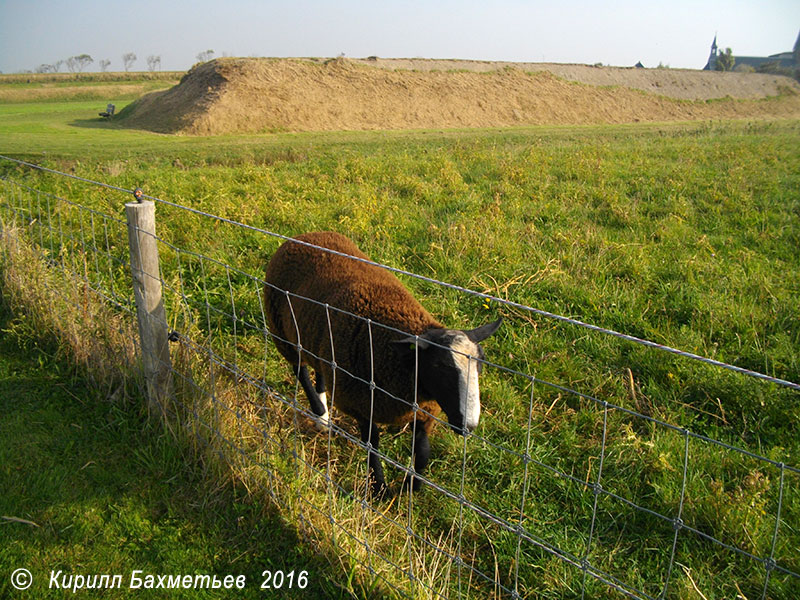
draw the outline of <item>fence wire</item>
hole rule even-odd
[[[443,421],[433,439],[432,463],[422,476],[413,469],[413,430],[384,434],[379,449],[362,441],[351,419],[338,413],[322,433],[294,375],[276,351],[263,297],[264,275],[177,242],[162,224],[156,235],[172,350],[173,393],[163,408],[175,423],[298,522],[298,531],[311,540],[325,540],[388,590],[403,597],[536,597],[543,593],[585,598],[618,596],[649,599],[681,597],[683,589],[719,595],[722,584],[748,598],[791,598],[800,587],[800,559],[797,548],[800,501],[800,468],[775,458],[779,452],[753,450],[698,432],[569,382],[555,382],[504,364],[493,355],[489,341],[482,379],[487,407],[479,429],[465,437],[450,436]],[[134,315],[124,219],[5,177],[0,205],[5,242],[13,223],[48,265],[72,282],[81,282],[99,301],[130,318]],[[798,384],[371,261],[364,262],[457,294],[489,300],[513,316],[516,311],[688,361],[702,369],[721,370],[767,387],[767,398],[778,398],[777,389],[795,393]],[[422,490],[379,501],[369,494],[369,453],[377,453],[395,483],[413,475],[423,482]],[[147,196],[164,210],[182,213],[261,236],[265,259],[287,236]],[[280,289],[291,305],[314,305],[331,319],[361,324],[371,335],[385,326],[330,305]],[[332,404],[340,377],[355,379],[374,393],[389,394],[371,373],[368,379],[344,370],[335,360],[336,333],[329,324],[330,357],[315,356],[333,372]],[[112,195],[110,202],[121,207],[131,191],[2,157],[59,178],[68,178]],[[754,503],[739,531],[723,513],[724,502]],[[696,555],[709,555],[726,582],[709,581]],[[569,448],[550,440],[556,428],[568,428]],[[415,398],[408,411],[422,411]]]

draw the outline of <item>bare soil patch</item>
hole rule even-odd
[[[595,68],[581,65],[556,65],[391,59],[333,60],[224,58],[196,66],[173,88],[144,96],[120,113],[125,125],[162,132],[207,135],[241,132],[456,128],[551,124],[588,124],[711,119],[800,118],[800,84],[786,77],[737,73],[712,73],[699,71]]]

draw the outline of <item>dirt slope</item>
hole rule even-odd
[[[593,73],[599,82],[617,87],[601,87],[564,80],[539,65],[523,65],[525,69],[541,67],[536,73],[502,63],[443,61],[331,60],[224,58],[194,67],[176,87],[144,96],[121,113],[124,125],[156,131],[205,135],[241,132],[491,127],[531,124],[576,124],[740,118],[800,118],[800,85],[788,78],[747,74],[726,74],[689,71],[595,68],[577,65],[562,65],[564,78],[591,80],[585,73]],[[708,102],[704,99],[735,95],[751,100],[723,99]],[[644,92],[653,88],[661,90],[661,95]]]
[[[439,70],[443,71],[464,70],[479,72],[488,72],[513,68],[532,73],[546,71],[560,78],[580,83],[598,86],[622,86],[682,100],[705,100],[721,98],[756,99],[779,95],[783,88],[790,87],[800,91],[800,84],[784,77],[766,74],[706,71],[683,69],[653,69],[610,67],[597,67],[579,64],[541,63],[520,63],[484,61],[417,59],[386,59],[377,57],[373,59],[351,59],[356,62],[381,68],[426,71]]]

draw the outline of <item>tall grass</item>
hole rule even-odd
[[[145,418],[144,387],[135,355],[135,320],[128,297],[110,307],[102,286],[97,286],[96,254],[63,247],[52,260],[46,260],[47,251],[4,211],[0,220],[0,392],[4,418],[0,451],[4,468],[0,478],[6,491],[1,502],[4,529],[0,533],[0,569],[6,575],[23,566],[34,575],[31,589],[18,593],[5,576],[0,585],[0,595],[24,598],[62,598],[63,592],[49,584],[51,571],[69,574],[121,573],[124,585],[104,594],[114,599],[128,596],[128,575],[136,569],[152,574],[196,573],[245,575],[248,585],[237,597],[263,598],[264,571],[305,574],[307,583],[271,591],[281,597],[367,597],[382,587],[373,578],[355,573],[347,558],[309,543],[309,533],[289,520],[303,510],[293,506],[299,491],[282,490],[261,466],[283,470],[288,484],[293,467],[265,461],[262,435],[286,435],[275,428],[242,436],[242,421],[252,410],[254,394],[241,394],[226,380],[215,383],[215,392],[228,411],[197,391],[209,376],[202,359],[189,360],[185,346],[172,353],[178,373],[192,374],[192,384],[181,378],[176,387],[176,403],[164,421]],[[247,462],[224,441],[232,438],[252,452]],[[170,590],[175,597],[206,597],[205,592]],[[209,423],[218,435],[208,436]]]

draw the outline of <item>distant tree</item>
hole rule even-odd
[[[133,64],[137,59],[136,53],[129,52],[122,55],[123,62],[125,71],[128,72]]]
[[[99,61],[99,64],[102,72],[106,72],[110,64],[110,60],[106,59],[103,59]]]
[[[156,68],[160,69],[161,58],[160,55],[151,55],[147,57],[148,70],[152,72],[156,70]]]
[[[59,72],[62,66],[66,62],[63,60],[59,60],[52,64],[53,68],[53,72]]]
[[[719,54],[717,57],[715,69],[718,71],[732,71],[734,67],[735,63],[735,58],[732,54],[731,48],[726,48],[724,52]]]
[[[214,52],[211,48],[202,52],[198,53],[196,57],[199,62],[207,62],[213,58]]]
[[[74,56],[68,58],[64,61],[67,67],[70,72],[81,72],[90,64],[94,62],[92,57],[87,54],[83,54]]]
[[[90,64],[94,62],[93,58],[87,54],[82,54],[74,57],[76,62],[78,71],[81,72]]]
[[[38,73],[47,73],[54,72],[53,65],[47,64],[42,64],[37,67],[36,66],[35,72]]]

